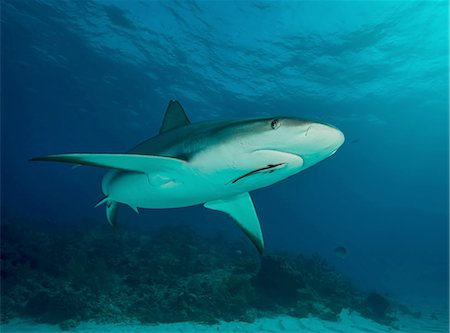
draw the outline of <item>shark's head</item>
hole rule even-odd
[[[214,129],[217,145],[214,150],[206,150],[212,154],[199,154],[200,160],[207,161],[210,168],[216,170],[221,166],[230,172],[231,176],[225,175],[226,179],[231,180],[230,184],[257,188],[270,185],[307,168],[334,154],[344,141],[344,136],[341,131],[330,125],[318,122],[289,117],[278,117],[274,118],[267,118],[249,119],[229,122],[220,127]]]
[[[334,154],[337,150],[344,142],[344,134],[338,129],[328,124],[295,118],[279,118],[270,120],[270,127],[274,135],[267,134],[268,140],[273,139],[273,145],[278,145],[281,150],[300,156],[304,162],[304,167],[308,167]]]
[[[279,117],[277,118],[267,118],[254,120],[253,123],[246,125],[252,128],[247,133],[246,143],[248,144],[250,149],[254,148],[256,149],[273,150],[296,155],[301,157],[303,161],[303,169],[309,167],[334,154],[339,147],[345,142],[344,134],[338,129],[333,126],[324,123],[297,118],[285,117]]]

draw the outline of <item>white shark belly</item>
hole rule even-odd
[[[239,188],[230,186],[226,183],[221,184],[216,182],[212,183],[209,179],[196,172],[184,172],[183,176],[179,175],[173,175],[161,173],[147,174],[136,172],[111,171],[104,178],[102,186],[105,194],[109,199],[135,207],[142,208],[173,208],[191,206],[215,200],[242,192]]]
[[[163,208],[176,208],[197,205],[251,191],[271,185],[300,171],[302,164],[301,157],[296,157],[294,162],[272,166],[268,168],[263,168],[250,172],[228,169],[210,171],[202,168],[191,167],[175,172],[167,172],[163,171],[146,174],[140,172],[118,171],[110,171],[103,179],[102,186],[104,194],[111,200],[126,204],[135,208],[148,208],[152,209]]]

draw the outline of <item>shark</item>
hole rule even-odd
[[[191,123],[179,101],[171,100],[167,107],[159,133],[155,136],[144,141],[125,153],[74,153],[49,155],[32,158],[31,161],[53,161],[100,167],[109,169],[102,179],[101,187],[105,196],[96,207],[105,203],[107,220],[115,227],[119,203],[127,205],[137,212],[139,208],[156,209],[178,208],[203,204],[206,208],[223,212],[230,216],[255,246],[261,254],[264,249],[264,241],[261,226],[249,192],[277,183],[312,166],[334,154],[344,142],[344,134],[338,129],[330,124],[293,117],[267,117],[210,121]]]

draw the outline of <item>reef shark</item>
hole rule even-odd
[[[51,155],[33,158],[34,161],[56,161],[107,168],[111,170],[102,178],[102,190],[105,196],[95,207],[106,202],[106,214],[110,225],[116,225],[118,203],[126,204],[138,213],[138,208],[148,208],[152,209],[184,207],[202,204],[209,209],[221,211],[229,214],[262,254],[264,242],[260,224],[249,192],[278,182],[312,166],[335,153],[344,141],[344,135],[340,130],[328,124],[291,117],[272,117],[191,123],[179,102],[171,100],[167,108],[159,134],[141,143],[126,153],[79,153]]]

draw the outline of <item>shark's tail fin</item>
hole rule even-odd
[[[106,213],[107,219],[110,225],[112,226],[116,226],[117,220],[118,202],[111,200],[107,197],[106,197],[98,203],[95,207],[97,207],[102,204],[106,202]]]

